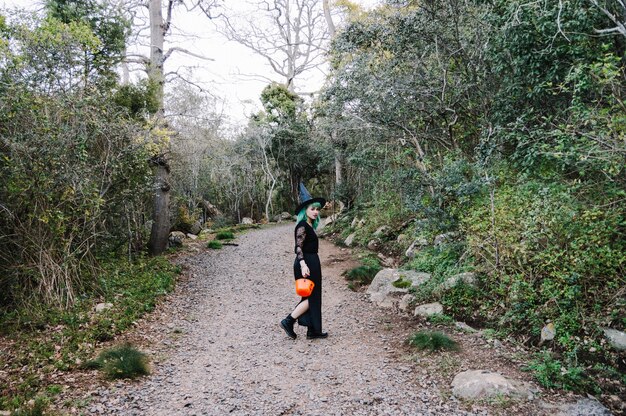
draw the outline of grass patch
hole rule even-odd
[[[146,355],[136,349],[129,344],[119,346],[101,352],[97,359],[89,362],[84,366],[87,368],[97,368],[102,370],[108,378],[113,379],[130,378],[130,379],[149,374],[149,370]]]
[[[350,282],[349,286],[355,290],[361,286],[370,284],[377,273],[381,270],[379,266],[374,266],[364,265],[352,269],[344,273],[345,278]]]
[[[229,240],[234,239],[234,233],[231,231],[221,231],[216,234],[216,239],[219,240]]]
[[[39,381],[38,372],[49,373],[57,370],[70,371],[78,368],[77,362],[85,362],[91,358],[100,342],[111,340],[132,326],[141,317],[154,309],[160,298],[174,288],[176,276],[182,270],[162,257],[152,258],[143,258],[133,261],[107,259],[101,262],[101,272],[91,291],[86,291],[74,305],[65,310],[46,307],[37,304],[8,311],[0,311],[0,330],[12,342],[11,349],[0,358],[0,367],[7,371],[6,383],[0,395],[0,409],[13,410],[22,407],[31,400],[46,394],[54,394],[58,388],[51,387],[50,391]],[[100,302],[113,303],[112,308],[100,313],[94,313],[94,305]]]
[[[214,240],[207,242],[207,248],[212,249],[220,249],[224,246],[223,245],[220,241]]]
[[[391,283],[393,286],[397,288],[401,288],[405,289],[411,287],[412,283],[410,280],[406,280],[402,278],[400,278]]]
[[[427,350],[434,352],[446,350],[447,351],[455,351],[459,350],[458,343],[443,333],[434,331],[421,331],[414,334],[408,341],[408,344],[420,350]]]
[[[444,314],[434,314],[427,317],[428,322],[429,322],[435,325],[442,325],[449,326],[454,324],[455,322],[454,318]]]

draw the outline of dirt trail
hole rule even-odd
[[[159,341],[147,347],[155,361],[152,375],[137,382],[119,382],[95,388],[88,394],[87,414],[151,415],[427,415],[508,414],[513,410],[484,405],[472,407],[458,402],[448,394],[450,381],[430,374],[431,368],[415,360],[403,342],[412,330],[409,323],[396,315],[379,310],[367,301],[364,295],[350,291],[339,273],[355,265],[348,250],[338,248],[322,240],[320,253],[324,277],[323,310],[324,329],[331,335],[325,340],[305,340],[305,328],[297,327],[298,339],[291,341],[279,327],[279,322],[298,301],[293,289],[292,265],[293,223],[249,232],[236,238],[237,246],[226,246],[220,251],[202,251],[180,259],[190,275],[159,313],[160,320],[140,324],[138,331],[147,333],[144,341],[155,335]],[[540,414],[539,410],[519,409],[515,414]]]

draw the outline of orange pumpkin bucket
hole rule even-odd
[[[306,297],[310,296],[313,290],[314,286],[314,282],[310,280],[305,278],[300,278],[302,279],[297,279],[295,280],[296,284],[296,293],[297,295],[302,297]]]

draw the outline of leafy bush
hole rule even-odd
[[[445,350],[452,351],[457,351],[459,347],[458,343],[446,335],[440,332],[422,331],[414,334],[408,341],[408,344],[420,350],[427,350],[434,352]]]
[[[378,261],[375,257],[366,257],[360,261],[364,264],[343,273],[345,277],[350,283],[349,285],[351,289],[355,290],[362,286],[370,284],[375,276],[382,269]]]
[[[234,239],[234,233],[230,231],[221,231],[216,234],[216,239],[219,240],[227,240]]]
[[[103,351],[96,360],[87,363],[86,367],[102,369],[106,376],[111,379],[130,378],[135,378],[140,376],[149,374],[149,370],[146,356],[129,344],[127,344]]]
[[[221,242],[214,240],[207,242],[207,248],[212,249],[221,249],[223,246]]]
[[[543,352],[535,357],[528,365],[527,370],[532,371],[535,377],[540,384],[545,387],[576,391],[587,391],[598,392],[598,387],[588,376],[584,368],[579,366],[568,366],[560,361],[553,358],[552,354],[548,352]]]
[[[187,206],[183,204],[178,206],[177,213],[172,229],[178,231],[186,233],[190,233],[196,220],[192,216]]]

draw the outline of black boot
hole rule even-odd
[[[315,333],[309,329],[308,328],[306,338],[309,339],[323,339],[328,337],[328,333],[326,332]]]
[[[293,330],[296,319],[291,316],[291,314],[290,313],[287,317],[280,322],[281,327],[283,328],[286,333],[290,338],[295,339],[297,338],[297,334]]]

